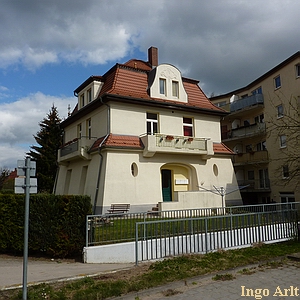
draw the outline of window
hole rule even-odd
[[[91,119],[89,119],[86,121],[86,125],[87,135],[88,139],[91,139],[92,135],[91,134]]]
[[[300,64],[296,65],[296,76],[297,78],[300,77]]]
[[[286,135],[281,135],[280,138],[280,148],[285,148],[287,146]]]
[[[255,121],[256,125],[258,123],[264,123],[264,114],[262,114],[260,115],[255,117]]]
[[[283,178],[288,178],[289,176],[289,170],[288,165],[284,165],[282,168]]]
[[[154,113],[147,113],[147,122],[146,120],[147,126],[147,133],[148,135],[152,135],[158,132],[158,115]]]
[[[160,94],[165,95],[166,95],[166,79],[160,78],[159,81]]]
[[[268,173],[268,169],[263,169],[259,170],[259,176],[260,188],[268,188],[270,187]]]
[[[82,108],[85,104],[84,94],[83,93],[80,97],[80,104]]]
[[[92,100],[92,91],[90,88],[87,92],[87,100],[89,104]]]
[[[261,94],[262,94],[262,87],[258,87],[258,88],[253,91],[252,90],[252,95]]]
[[[275,89],[282,87],[281,86],[281,82],[280,75],[274,78]]]
[[[248,180],[254,180],[255,179],[254,175],[254,171],[253,170],[249,170],[248,173]]]
[[[278,107],[277,105],[277,118],[280,118],[284,116],[283,105],[279,105]]]
[[[132,163],[131,166],[131,172],[132,176],[136,177],[138,174],[138,167],[136,163]]]
[[[257,151],[262,151],[266,150],[266,141],[263,141],[257,144]]]
[[[178,98],[179,98],[179,85],[178,81],[172,81],[172,96]]]
[[[184,136],[193,136],[193,122],[192,118],[188,118],[184,117],[183,120],[183,130]]]
[[[295,202],[295,196],[293,192],[280,192],[280,195],[281,203]]]
[[[221,107],[226,106],[227,102],[226,104],[226,101],[221,101],[223,102],[215,103],[216,106]]]
[[[77,137],[80,139],[82,136],[82,125],[80,124],[78,125],[77,126]]]

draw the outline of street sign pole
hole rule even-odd
[[[28,241],[29,221],[29,198],[30,192],[29,194],[30,188],[30,165],[31,165],[30,161],[30,157],[27,157],[25,163],[25,169],[26,173],[25,182],[25,208],[24,229],[24,242],[23,263],[23,300],[27,300],[27,273],[28,253]]]

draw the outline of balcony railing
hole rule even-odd
[[[263,104],[264,102],[263,95],[261,94],[257,94],[247,97],[237,100],[230,104],[230,111],[231,113],[249,107],[259,104]]]
[[[188,154],[213,155],[213,142],[205,138],[199,138],[182,136],[178,136],[162,134],[157,134],[153,135],[145,135],[141,136],[142,141],[145,147],[144,150],[144,157],[151,157],[157,152],[161,153],[164,152],[176,154],[176,153],[181,154]]]
[[[247,126],[239,127],[240,128],[233,129],[227,132],[223,132],[222,135],[222,140],[238,139],[263,134],[267,133],[266,132],[266,124],[264,123],[258,123]]]
[[[62,148],[58,150],[58,162],[71,161],[69,160],[80,159],[89,160],[90,156],[87,151],[93,143],[95,139],[90,139],[87,137],[80,137],[82,138],[77,138],[65,144]]]
[[[233,160],[234,166],[243,165],[253,164],[258,163],[268,163],[269,159],[268,155],[268,151],[264,150],[263,151],[259,151],[243,153],[239,153],[233,157]]]

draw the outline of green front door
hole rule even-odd
[[[163,200],[164,202],[171,201],[172,201],[172,185],[171,174],[171,170],[163,169],[165,170],[161,170],[162,184],[162,190]]]

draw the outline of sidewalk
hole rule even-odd
[[[70,280],[78,278],[122,270],[130,268],[134,266],[134,264],[86,264],[69,260],[57,260],[35,259],[29,258],[27,270],[27,280],[28,286],[36,283],[62,281]],[[23,275],[23,261],[22,257],[16,257],[4,255],[0,255],[0,290],[13,288],[22,287]]]

